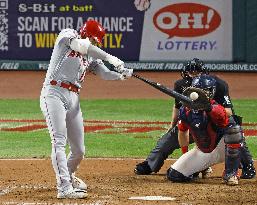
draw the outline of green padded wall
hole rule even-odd
[[[257,44],[257,0],[233,0],[233,61],[235,62],[239,62],[256,63],[257,61],[257,50],[256,52]]]
[[[233,58],[234,62],[240,62],[245,61],[246,52],[246,37],[245,33],[246,23],[245,24],[246,18],[246,4],[245,0],[233,0]]]
[[[246,36],[246,61],[252,63],[257,62],[257,0],[246,0],[247,4],[246,8],[247,12],[246,19],[246,30],[245,28]]]

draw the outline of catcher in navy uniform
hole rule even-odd
[[[193,178],[193,174],[209,167],[215,164],[220,163],[225,161],[225,169],[223,177],[224,181],[229,185],[238,185],[238,171],[240,163],[240,152],[241,144],[243,140],[243,136],[241,132],[240,126],[236,124],[233,116],[228,116],[224,107],[212,99],[216,91],[216,79],[208,75],[201,75],[201,76],[194,78],[192,82],[192,86],[183,92],[183,95],[190,96],[190,93],[195,92],[199,94],[197,100],[202,103],[200,109],[192,109],[190,106],[184,105],[179,109],[178,136],[180,146],[188,146],[189,132],[190,132],[196,144],[196,146],[188,152],[181,156],[167,171],[167,177],[170,181],[177,182],[185,182],[189,181]]]
[[[134,170],[135,174],[140,175],[147,175],[152,173],[156,173],[160,170],[168,156],[172,154],[174,150],[180,148],[178,141],[178,130],[177,126],[179,110],[182,105],[180,101],[175,99],[175,103],[173,107],[171,125],[168,131],[159,139],[155,148],[151,151],[146,160],[136,165]],[[200,59],[195,58],[195,59],[188,61],[184,66],[181,72],[182,79],[177,80],[174,85],[174,90],[179,93],[181,93],[190,86],[193,78],[199,76],[203,74],[208,74],[208,70],[204,67],[204,63]],[[212,76],[216,81],[216,91],[213,98],[216,102],[224,107],[228,115],[233,117],[238,125],[241,125],[241,118],[235,115],[232,104],[230,99],[229,92],[228,84],[224,81],[216,76]],[[253,163],[253,160],[245,141],[244,136],[241,148],[241,155],[240,153],[242,171],[241,178],[248,179],[255,177],[256,173]],[[202,177],[205,178],[210,175],[211,169],[208,168],[202,171]],[[183,154],[187,151],[188,147],[186,146],[181,147]],[[190,134],[189,143],[195,142]]]

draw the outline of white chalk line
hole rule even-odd
[[[56,203],[48,202],[50,203],[42,202],[20,202],[10,201],[6,201],[8,202],[3,202],[4,205],[51,205],[49,204],[54,205],[104,205],[104,202],[100,201],[95,202],[91,203],[59,203],[61,202]]]
[[[146,159],[144,158],[110,158],[112,157],[104,158],[105,157],[93,158],[89,157],[89,158],[82,159],[86,161],[89,160],[108,160],[112,161],[110,160],[124,161],[128,160],[137,161],[143,161]],[[50,158],[3,158],[1,159],[0,157],[0,161],[10,161],[8,160],[13,161],[37,161],[50,160]],[[166,161],[174,161],[178,159],[173,158],[171,159],[166,159]]]
[[[139,200],[154,201],[174,201],[177,199],[173,197],[161,196],[134,196],[129,198],[131,200]]]
[[[5,188],[0,191],[0,196],[6,195],[7,194],[11,192],[18,187],[16,186],[9,186]]]
[[[35,190],[44,189],[51,189],[49,188],[53,189],[55,188],[54,186],[50,187],[46,185],[40,184],[42,185],[29,185],[25,184],[27,185],[18,185],[8,186],[5,188],[1,190],[0,191],[0,196],[2,196],[12,192],[13,190],[21,188],[19,189],[31,189]]]

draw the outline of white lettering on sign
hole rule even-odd
[[[116,31],[117,32],[133,32],[133,17],[88,17],[87,20],[95,20],[99,22],[108,32],[112,31],[112,32]],[[79,17],[77,21],[77,31],[84,23],[84,19],[81,17]]]
[[[48,17],[18,17],[18,31],[48,31]]]

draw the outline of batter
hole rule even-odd
[[[117,58],[103,51],[95,45],[100,44],[105,34],[103,27],[96,21],[90,20],[84,24],[79,33],[75,30],[71,29],[65,29],[61,31],[56,40],[49,66],[40,96],[40,107],[45,117],[49,132],[51,137],[52,151],[51,155],[52,163],[56,176],[58,193],[56,198],[85,198],[87,194],[86,190],[88,185],[74,175],[85,153],[84,138],[84,130],[82,114],[79,99],[79,93],[83,83],[86,73],[90,71],[99,76],[105,80],[124,80],[132,75],[133,70],[124,68],[124,62]],[[119,72],[110,71],[104,64],[102,60],[106,61],[113,65]],[[66,144],[69,144],[70,152],[67,158],[65,152]]]

